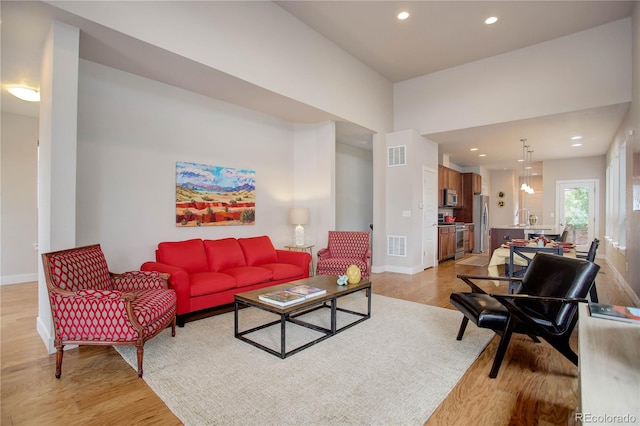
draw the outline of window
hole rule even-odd
[[[613,245],[624,249],[626,244],[626,235],[625,231],[626,221],[626,142],[625,140],[612,155],[606,170],[607,186],[607,196],[606,211],[607,215],[606,226],[606,233]]]

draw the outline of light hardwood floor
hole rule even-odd
[[[37,283],[0,286],[1,330],[1,386],[0,425],[177,425],[182,424],[136,373],[111,347],[85,346],[65,352],[61,380],[54,379],[55,355],[49,355],[36,331],[37,301]],[[535,344],[530,339],[516,336],[512,340],[497,379],[489,379],[488,375],[497,345],[496,337],[469,369],[457,385],[425,424],[430,425],[560,425],[573,424],[572,418],[577,406],[577,368],[545,342]],[[468,291],[466,285],[456,278],[456,274],[471,274],[486,275],[486,267],[458,265],[452,260],[418,274],[406,275],[391,273],[373,274],[373,293],[450,309],[449,294],[455,291]],[[598,261],[602,268],[597,280],[600,302],[630,305],[630,299],[616,283],[604,262]],[[490,282],[483,287],[493,292],[507,290],[493,286]],[[577,348],[577,337],[575,332],[572,347]]]

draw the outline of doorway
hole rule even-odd
[[[567,242],[573,242],[578,250],[587,250],[591,242],[598,233],[599,216],[597,206],[599,205],[597,192],[598,184],[598,179],[588,179],[586,180],[579,180],[557,181],[556,186],[556,211],[557,225],[562,226],[568,231],[567,238]]]

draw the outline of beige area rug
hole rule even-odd
[[[477,266],[487,266],[489,263],[489,257],[485,255],[475,255],[477,256],[472,256],[462,260],[457,261],[456,264],[462,265]]]
[[[145,344],[144,379],[183,423],[191,425],[422,425],[447,395],[488,343],[494,333],[475,327],[468,327],[463,340],[455,339],[462,316],[459,312],[381,296],[373,294],[371,318],[289,357],[284,360],[233,337],[234,321],[233,312],[189,323],[177,330],[175,339],[168,329]],[[276,319],[274,315],[253,308],[240,310],[240,330]],[[317,332],[287,323],[288,348],[294,348],[318,336]],[[339,306],[366,311],[366,298],[362,292],[339,299]],[[279,325],[260,331],[260,341],[277,350],[280,342]],[[306,315],[305,319],[328,326],[329,308]],[[125,346],[116,348],[128,363],[136,368],[135,347]],[[338,326],[355,320],[352,315],[342,313],[338,318]]]

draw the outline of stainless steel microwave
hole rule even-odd
[[[458,196],[456,191],[452,189],[449,189],[445,188],[444,191],[444,201],[443,205],[446,206],[454,207],[458,205]]]

